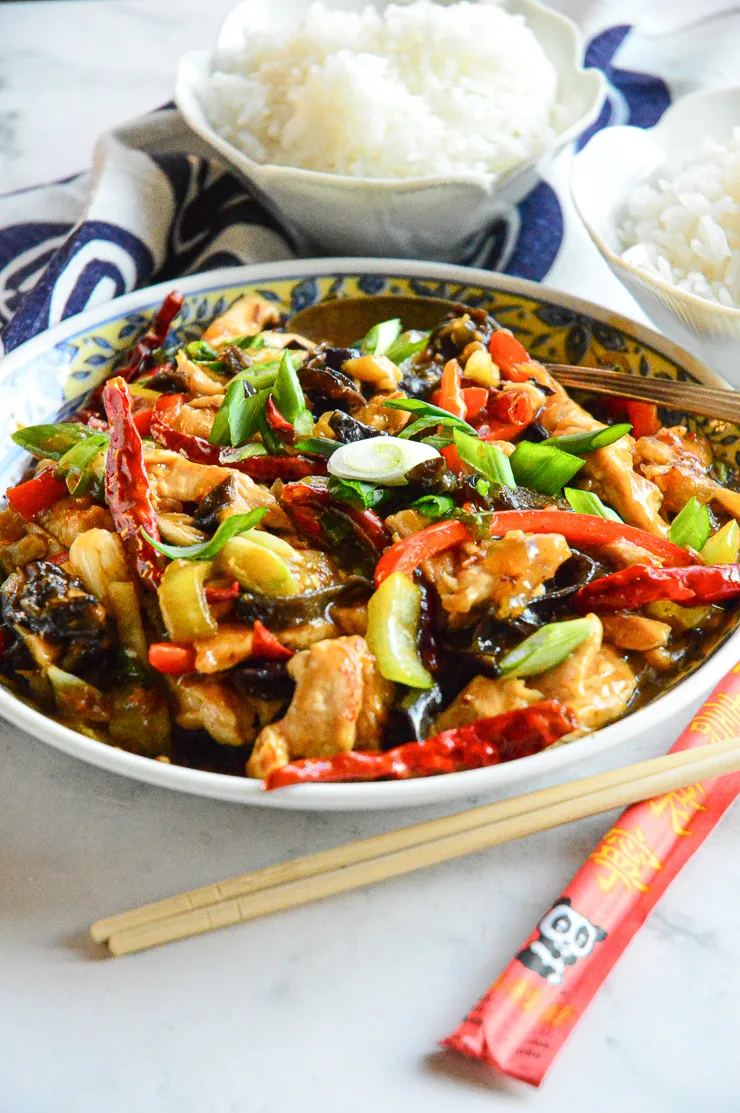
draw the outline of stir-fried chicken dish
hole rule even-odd
[[[659,694],[719,642],[732,620],[730,610],[740,591],[740,498],[707,441],[682,426],[663,427],[654,407],[640,403],[571,397],[515,337],[482,311],[458,306],[431,332],[403,331],[400,320],[383,321],[348,349],[291,334],[275,304],[252,295],[240,298],[195,341],[180,347],[167,339],[183,299],[172,293],[128,357],[71,421],[20,429],[13,438],[35,458],[0,512],[0,670],[4,684],[69,727],[117,747],[160,761],[260,779],[268,789],[302,782],[402,778],[463,770],[517,758],[598,730]]]

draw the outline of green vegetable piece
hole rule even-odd
[[[414,510],[433,521],[439,520],[447,517],[454,513],[457,508],[453,499],[447,496],[435,495],[426,495],[416,500],[409,505],[409,508]]]
[[[287,421],[293,423],[298,416],[306,410],[305,397],[297,375],[298,362],[294,358],[290,351],[286,349],[283,354],[273,390],[273,396],[275,404],[280,412]]]
[[[711,524],[707,507],[699,502],[692,496],[672,522],[670,530],[670,541],[681,547],[701,551],[708,540],[711,530]]]
[[[622,523],[621,517],[613,510],[605,505],[599,497],[594,493],[566,487],[563,492],[572,509],[578,513],[594,515]]]
[[[263,444],[270,455],[285,455],[285,448],[282,441],[276,432],[272,429],[267,420],[264,407],[258,415],[257,426],[257,430],[261,436]]]
[[[398,365],[422,350],[427,344],[430,333],[416,330],[410,330],[401,333],[398,337],[385,351],[386,356]]]
[[[423,438],[421,443],[427,444],[433,447],[439,451],[454,443],[453,437],[444,435],[431,435],[431,436]]]
[[[518,444],[510,460],[512,470],[518,484],[543,493],[554,495],[584,466],[585,462],[582,458],[563,451],[555,447],[523,441]]]
[[[388,349],[400,336],[402,329],[401,319],[396,318],[380,322],[372,327],[360,344],[361,349],[366,353],[372,355],[381,355],[386,354]]]
[[[470,436],[455,428],[454,433],[454,442],[461,460],[470,466],[484,478],[512,489],[516,487],[515,475],[508,457],[497,447]]]
[[[269,455],[264,445],[258,442],[252,442],[245,445],[237,447],[227,447],[223,448],[219,455],[220,462],[225,465],[232,464],[249,458]]]
[[[592,632],[593,624],[591,618],[583,618],[550,623],[537,630],[498,661],[499,667],[506,677],[526,677],[536,675],[552,668],[564,661]]]
[[[210,361],[214,361],[218,360],[218,352],[206,342],[198,340],[187,344],[185,350],[188,356],[197,362]]]
[[[632,424],[622,423],[594,431],[548,438],[547,440],[540,442],[542,446],[555,447],[574,455],[583,455],[614,443],[632,431]]]
[[[272,597],[295,595],[298,591],[298,583],[280,551],[257,542],[245,536],[236,536],[227,541],[219,555],[218,564],[226,570],[248,591]]]
[[[186,546],[178,546],[165,544],[150,537],[142,527],[141,531],[146,540],[156,549],[172,560],[179,559],[205,561],[213,559],[220,551],[228,540],[260,523],[267,511],[266,508],[258,508],[246,514],[238,514],[230,516],[221,523],[213,536],[209,540]]]
[[[58,461],[74,446],[97,434],[87,426],[79,423],[60,423],[44,425],[28,426],[12,434],[14,443],[38,458]]]
[[[476,430],[465,421],[452,415],[448,411],[419,399],[409,398],[390,399],[383,403],[384,407],[402,410],[411,413],[417,413],[420,418],[435,419],[427,421],[427,427],[440,424],[459,429],[473,436],[477,436]],[[411,427],[407,427],[400,436],[409,436]]]
[[[243,350],[251,349],[254,350],[265,347],[265,339],[263,333],[255,335],[246,335],[232,339],[227,342],[229,346],[233,345]]]
[[[188,644],[198,638],[207,637],[217,632],[217,624],[211,613],[205,594],[205,584],[211,572],[211,563],[207,561],[196,563],[178,559],[167,565],[158,588],[158,598],[161,615],[171,641]]]
[[[341,442],[327,438],[319,437],[310,437],[297,442],[294,447],[297,452],[304,455],[311,455],[328,457],[341,447]]]
[[[92,465],[96,458],[107,449],[110,437],[106,434],[95,434],[76,444],[63,455],[58,464],[56,471],[57,478],[62,478],[66,481],[68,489],[73,496],[79,497],[88,492],[96,477]]]
[[[431,688],[434,684],[433,677],[422,664],[417,646],[420,627],[422,591],[407,575],[395,571],[385,579],[370,599],[368,605],[368,626],[366,638],[368,646],[376,658],[381,673],[386,679],[415,688]]]
[[[417,434],[433,427],[441,427],[452,429],[458,429],[467,433],[470,429],[470,436],[477,435],[475,431],[463,421],[453,415],[448,414],[442,417],[432,415],[421,417],[413,422],[396,435],[402,439],[410,439]]]
[[[708,564],[716,564],[737,563],[740,547],[740,527],[734,519],[727,523],[705,543],[701,550],[701,557]]]
[[[388,491],[376,485],[358,480],[341,479],[332,475],[329,479],[328,489],[332,497],[348,504],[356,509],[369,509],[379,504],[388,498]]]

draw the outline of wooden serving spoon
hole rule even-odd
[[[400,318],[404,329],[431,330],[451,311],[464,312],[463,304],[440,298],[380,295],[364,297],[340,298],[317,303],[298,312],[288,323],[288,329],[316,342],[324,340],[337,347],[349,346],[367,333],[372,326],[384,320]],[[694,413],[740,424],[740,392],[709,387],[693,382],[680,383],[672,380],[644,378],[614,371],[608,368],[593,368],[554,364],[545,364],[550,373],[566,387],[583,389],[595,394],[620,397],[651,402],[685,413]]]

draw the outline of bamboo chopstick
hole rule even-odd
[[[95,941],[106,941],[113,955],[121,955],[234,924],[402,874],[617,807],[622,807],[705,779],[740,770],[740,736],[694,749],[683,751],[406,828],[257,871],[98,921],[90,930]]]

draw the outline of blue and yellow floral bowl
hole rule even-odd
[[[258,293],[291,314],[322,299],[390,294],[443,297],[489,310],[542,361],[598,365],[614,364],[633,374],[723,386],[722,381],[693,357],[653,331],[589,303],[529,282],[489,272],[443,264],[367,259],[328,259],[285,262],[219,270],[176,281],[186,301],[171,338],[184,342],[199,337],[207,324],[242,293]],[[682,678],[672,690],[638,711],[578,741],[503,765],[424,780],[370,784],[306,785],[265,794],[256,781],[173,766],[134,755],[82,735],[54,721],[0,686],[0,715],[46,743],[90,763],[136,779],[190,793],[252,804],[315,810],[400,807],[435,803],[531,784],[532,780],[574,763],[583,763],[602,750],[660,734],[660,725],[706,693],[740,657],[740,630],[735,629],[696,670]],[[52,421],[77,410],[88,391],[105,378],[130,347],[175,283],[169,283],[125,295],[108,305],[73,318],[13,351],[0,362],[0,491],[14,483],[28,460],[9,438],[17,426]],[[740,430],[726,422],[666,413],[671,424],[679,420],[710,437],[717,456],[733,467],[740,465]]]

